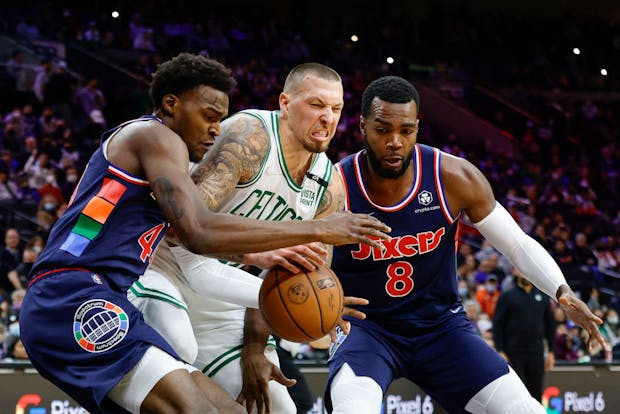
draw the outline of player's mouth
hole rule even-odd
[[[401,166],[403,162],[403,158],[399,156],[391,156],[387,157],[384,157],[383,160],[384,164],[391,168],[397,168]]]
[[[320,142],[324,142],[328,140],[329,140],[329,132],[326,130],[322,130],[320,131],[316,131],[311,133],[311,138],[313,141]]]

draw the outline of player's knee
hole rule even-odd
[[[379,384],[370,377],[356,376],[349,366],[345,363],[333,379],[330,389],[330,394],[332,402],[333,414],[355,413],[356,414],[373,414],[380,411],[383,394],[382,390]]]
[[[465,408],[469,412],[476,414],[518,414],[523,413],[540,414],[544,414],[545,410],[539,402],[532,398],[525,386],[512,368],[509,368],[509,372],[493,381],[481,389],[468,403]]]

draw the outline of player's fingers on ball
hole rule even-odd
[[[363,312],[356,309],[352,308],[345,307],[342,312],[343,316],[347,316],[356,318],[357,319],[365,319],[367,315]]]
[[[281,267],[290,272],[294,274],[300,273],[300,269],[296,266],[289,260],[282,258],[276,262]]]
[[[298,265],[299,265],[308,270],[312,271],[316,270],[316,266],[313,261],[308,257],[304,256],[300,254],[296,254],[296,255],[289,258],[289,260],[293,261]]]
[[[300,252],[300,255],[309,261],[316,265],[323,265],[325,262],[325,255],[316,252],[311,249],[307,248],[309,249],[306,249],[302,252]]]
[[[324,256],[328,255],[328,251],[323,243],[315,242],[306,245],[304,246],[308,249],[314,252],[319,255]]]
[[[344,296],[343,299],[343,304],[344,306],[357,305],[365,305],[369,304],[369,303],[368,299],[359,297],[349,296]]]

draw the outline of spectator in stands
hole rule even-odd
[[[555,339],[555,353],[556,359],[571,362],[577,362],[583,355],[583,342],[580,337],[579,331],[579,327],[571,321],[569,321],[565,324],[561,324],[557,325]]]
[[[33,88],[35,76],[35,73],[31,66],[25,63],[24,59],[24,55],[22,51],[18,49],[13,51],[11,58],[7,63],[7,71],[9,75],[13,80],[14,84],[14,104],[21,107],[23,105],[27,103],[33,103],[36,99],[34,95]]]
[[[45,100],[45,93],[47,85],[51,77],[53,69],[52,62],[50,58],[45,58],[41,60],[41,66],[37,70],[33,87],[34,94],[41,105]]]
[[[49,178],[53,177],[55,183],[54,170],[51,164],[49,154],[45,152],[40,152],[36,149],[32,151],[30,156],[24,165],[23,172],[27,174],[30,187],[38,189],[46,183]]]
[[[15,269],[11,270],[8,274],[8,278],[15,288],[16,289],[25,289],[29,278],[30,271],[34,263],[38,257],[38,253],[33,246],[26,246],[23,251],[22,259]]]
[[[584,271],[592,274],[599,283],[603,281],[598,268],[598,260],[592,249],[588,245],[586,234],[580,232],[575,235],[575,244],[574,251],[575,265]]]
[[[0,202],[16,203],[22,198],[17,184],[14,180],[10,178],[9,174],[9,170],[7,166],[3,164],[0,164]]]
[[[37,210],[36,214],[36,221],[41,228],[46,231],[50,229],[51,225],[56,221],[59,216],[58,211],[61,205],[61,201],[52,195],[48,194],[40,199],[38,210]]]
[[[480,312],[480,306],[477,300],[473,299],[468,299],[463,301],[463,308],[466,313],[467,317],[472,324],[472,328],[476,333],[480,335],[480,330],[478,326],[478,319]]]
[[[56,170],[51,170],[46,176],[46,180],[44,184],[38,188],[38,192],[42,199],[48,196],[48,195],[53,197],[56,201],[56,204],[59,205],[66,201],[64,197],[61,189],[57,183]]]
[[[8,346],[6,354],[3,360],[10,361],[25,361],[29,359],[28,355],[22,342],[20,338],[12,338]]]
[[[105,130],[106,121],[104,115],[104,110],[107,105],[107,102],[104,93],[99,88],[99,79],[96,77],[91,77],[85,86],[79,89],[76,94],[76,98],[81,109],[86,118],[96,124],[100,124]]]
[[[592,310],[593,313],[598,310],[601,310],[600,297],[600,292],[598,288],[593,286],[590,290],[589,298],[587,302],[588,307]]]
[[[79,179],[79,174],[78,169],[74,166],[69,166],[65,171],[65,177],[60,186],[61,192],[62,190],[62,195],[64,200],[70,200],[72,194],[76,186]]]
[[[491,319],[493,317],[497,301],[499,299],[500,293],[498,286],[498,277],[494,274],[490,273],[486,278],[484,285],[479,286],[475,294],[476,299],[480,305],[481,312],[488,314]]]
[[[61,60],[56,66],[55,72],[51,75],[45,91],[45,103],[50,106],[53,112],[51,115],[55,115],[67,121],[72,120],[72,102],[77,86],[77,80],[67,69],[67,63]]]
[[[20,238],[19,231],[15,228],[10,228],[6,230],[4,240],[4,246],[0,254],[0,295],[3,292],[9,294],[15,290],[15,286],[9,281],[8,276],[9,271],[17,267],[21,260],[22,256],[22,250],[20,244]]]

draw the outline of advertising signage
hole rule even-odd
[[[551,372],[546,375],[542,403],[548,414],[577,413],[620,413],[620,394],[617,389],[620,382],[620,366],[578,366],[558,366]],[[21,367],[11,369],[9,364],[0,369],[0,412],[20,414],[80,414],[88,412],[53,385],[38,375],[34,369]],[[415,385],[405,380],[398,380],[393,383],[386,394],[380,414],[446,414],[444,409]],[[324,414],[323,395],[324,388],[327,378],[327,368],[304,366],[302,369],[315,400],[311,414]]]

